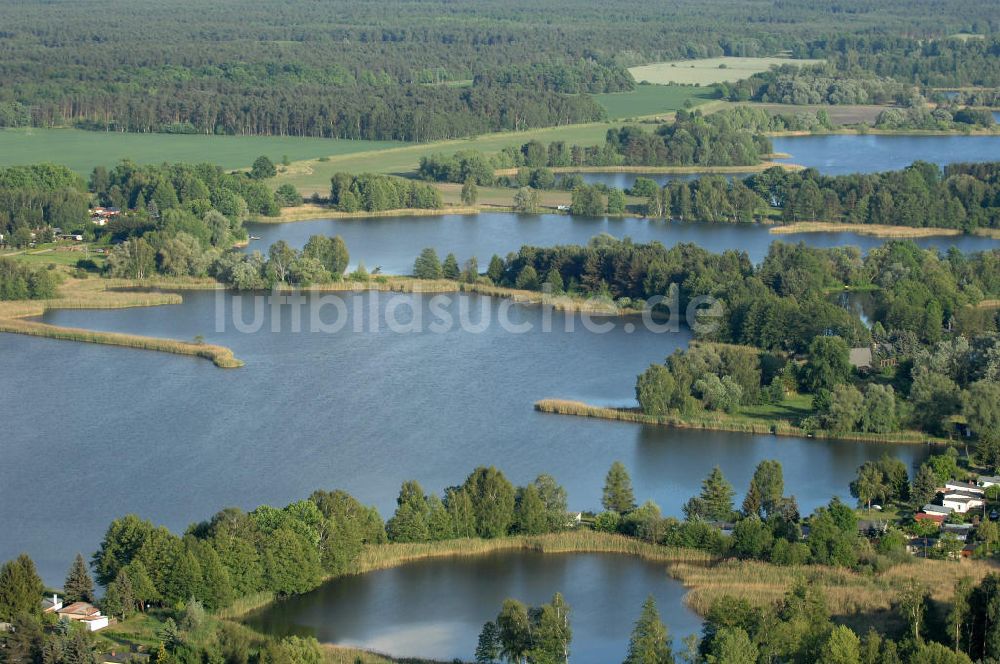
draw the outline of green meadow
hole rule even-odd
[[[676,84],[707,85],[744,79],[756,73],[767,71],[770,67],[785,64],[801,66],[823,63],[821,60],[793,59],[779,56],[765,57],[724,57],[720,57],[656,63],[629,68],[630,72],[637,82],[647,81],[653,84]]]
[[[396,147],[406,144],[394,142],[362,141],[291,137],[188,135],[182,134],[99,132],[67,128],[51,129],[0,129],[0,166],[20,165],[46,161],[63,164],[82,174],[87,174],[97,165],[111,166],[126,158],[142,163],[177,162],[211,162],[228,169],[249,167],[257,156],[266,155],[278,164],[286,155],[291,162]]]
[[[610,119],[618,119],[652,115],[676,111],[682,109],[689,100],[693,104],[701,104],[716,97],[716,91],[714,87],[709,88],[678,85],[639,85],[632,92],[596,94],[594,98],[607,112]]]

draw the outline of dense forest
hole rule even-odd
[[[871,45],[885,29],[916,36],[941,36],[961,30],[993,31],[988,7],[970,17],[960,1],[918,5],[898,0],[875,5],[858,0],[826,6],[803,0],[772,3],[682,2],[673,4],[666,22],[659,7],[617,2],[494,3],[482,0],[450,6],[428,1],[281,5],[231,0],[206,8],[202,3],[102,0],[95,4],[58,3],[58,14],[45,1],[0,8],[0,78],[0,123],[6,126],[79,124],[95,129],[423,140],[600,119],[603,112],[590,98],[575,93],[628,90],[634,84],[624,67],[645,62],[724,55],[755,56],[790,50],[795,54],[837,57],[841,50],[871,51],[873,60],[862,64],[880,75],[909,78],[878,58],[905,61],[916,42],[906,41],[883,57]],[[947,76],[964,84],[996,79],[977,70]],[[930,69],[947,71],[947,56],[928,59]],[[826,36],[844,31],[862,34],[840,42]],[[973,43],[962,56],[975,64]]]

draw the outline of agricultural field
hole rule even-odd
[[[607,112],[610,119],[618,119],[645,116],[681,110],[689,100],[693,104],[701,104],[715,98],[715,89],[680,85],[641,85],[631,92],[598,94],[593,97]]]
[[[766,71],[773,66],[785,64],[806,65],[821,64],[823,60],[795,59],[784,57],[724,57],[656,63],[629,68],[630,72],[637,82],[647,81],[653,84],[665,85],[669,84],[708,85],[745,79],[756,73]]]
[[[269,136],[220,136],[150,133],[98,132],[66,128],[53,129],[0,129],[0,167],[49,161],[62,164],[81,174],[87,174],[97,165],[111,166],[125,158],[141,163],[180,162],[211,162],[228,169],[249,167],[257,156],[266,155],[278,164],[285,155],[292,161],[396,147],[406,144],[391,142]]]

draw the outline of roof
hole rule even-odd
[[[968,504],[974,502],[982,503],[983,501],[980,496],[961,495],[960,493],[952,493],[945,496],[944,500],[956,503]]]
[[[922,507],[922,512],[930,514],[951,514],[954,510],[954,508],[949,507],[941,505],[927,504]]]
[[[872,363],[872,352],[870,347],[859,347],[855,348],[851,348],[849,352],[849,361],[852,366],[860,368],[871,367]]]
[[[67,614],[90,617],[99,614],[100,612],[96,607],[86,602],[75,602],[57,611],[60,614],[67,615]]]
[[[946,488],[953,489],[957,489],[974,493],[981,495],[984,493],[984,489],[976,484],[968,482],[954,481],[948,481],[945,485]]]
[[[959,497],[980,500],[984,498],[983,494],[962,489],[949,489],[942,493],[946,497]]]
[[[1000,476],[990,476],[980,475],[978,478],[979,483],[982,484],[988,483],[991,484],[1000,484]]]

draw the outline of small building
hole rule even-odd
[[[951,480],[945,483],[945,487],[946,493],[951,491],[964,492],[980,496],[984,495],[985,491],[984,488],[974,483]]]
[[[942,533],[947,533],[955,536],[959,540],[964,542],[968,540],[970,534],[973,528],[972,524],[944,524],[941,529]]]
[[[58,611],[63,608],[63,602],[55,593],[53,595],[42,600],[42,605],[43,613],[53,613]]]
[[[109,626],[109,618],[102,615],[100,610],[86,602],[75,602],[56,611],[60,618],[64,618],[82,623],[88,631],[94,632]]]
[[[849,362],[854,368],[860,371],[869,371],[872,367],[872,351],[870,347],[856,347],[849,350]]]
[[[973,509],[982,508],[985,504],[981,496],[967,492],[953,491],[944,494],[942,498],[942,505],[946,507],[951,507],[955,512],[964,514]]]
[[[947,515],[923,512],[919,512],[914,515],[914,520],[918,522],[932,522],[940,526],[944,521]]]
[[[994,476],[989,476],[979,475],[977,483],[979,487],[986,488],[996,485],[1000,485],[1000,477]]]

